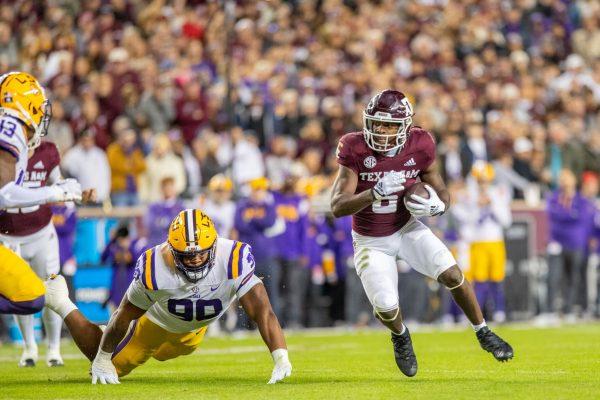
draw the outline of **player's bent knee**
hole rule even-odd
[[[398,298],[394,294],[388,293],[379,293],[374,296],[373,301],[373,306],[377,312],[385,312],[389,311],[394,310],[398,307]]]
[[[45,303],[45,299],[43,295],[29,301],[12,302],[12,313],[20,315],[27,315],[34,314],[42,310]]]
[[[449,290],[453,290],[463,285],[465,281],[465,277],[461,270],[455,265],[442,273],[439,277],[439,281]]]

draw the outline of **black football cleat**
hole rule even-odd
[[[416,356],[414,352],[410,335],[407,327],[403,335],[397,335],[392,332],[391,338],[393,345],[396,364],[403,374],[409,377],[415,376],[417,372],[417,363]]]
[[[19,367],[30,368],[35,367],[36,365],[35,360],[31,358],[25,358],[27,359],[23,359],[18,363]]]
[[[476,332],[476,336],[482,348],[488,352],[492,353],[496,360],[503,362],[507,361],[513,358],[514,354],[512,347],[506,342],[493,332],[486,326]]]

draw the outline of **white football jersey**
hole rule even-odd
[[[218,319],[227,309],[236,298],[240,298],[255,285],[261,282],[254,274],[255,265],[250,246],[244,243],[218,237],[214,266],[206,277],[195,283],[189,282],[176,268],[167,266],[161,254],[164,243],[146,251],[137,261],[134,278],[127,291],[127,299],[137,307],[147,310],[146,315],[150,320],[169,332],[182,333],[194,331]]]
[[[19,185],[23,184],[28,161],[28,148],[26,135],[19,120],[11,116],[5,115],[0,116],[0,148],[12,154],[17,160],[15,167],[15,182]]]

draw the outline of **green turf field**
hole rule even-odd
[[[508,363],[499,363],[480,349],[472,331],[413,333],[413,339],[419,363],[419,372],[415,378],[409,379],[400,374],[394,362],[388,333],[383,331],[341,332],[319,332],[288,335],[291,359],[294,369],[292,377],[284,384],[266,385],[272,366],[270,357],[259,338],[207,338],[199,350],[192,355],[162,363],[152,360],[121,380],[122,384],[117,386],[91,386],[88,374],[89,362],[78,356],[77,349],[69,343],[64,350],[67,367],[50,369],[42,362],[35,369],[19,369],[16,365],[21,349],[5,345],[0,348],[0,399],[102,399],[111,398],[152,400],[189,399],[355,399],[600,399],[600,324],[546,329],[507,327],[497,330],[515,348],[515,359]]]

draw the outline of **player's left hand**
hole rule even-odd
[[[427,199],[412,193],[410,197],[411,200],[405,200],[405,205],[408,211],[415,217],[430,216],[435,216],[443,214],[446,207],[444,202],[439,197],[434,189],[429,185],[424,185],[429,194],[429,198]]]
[[[274,351],[273,350],[272,354],[275,365],[272,372],[271,378],[268,382],[268,384],[274,384],[281,381],[285,378],[291,375],[292,370],[292,366],[288,358],[288,354],[287,350],[283,349],[278,349]]]
[[[91,369],[92,380],[92,384],[96,384],[99,379],[101,384],[120,384],[118,379],[118,375],[114,366],[111,359],[111,354],[103,351],[99,349],[98,353],[93,361]]]

